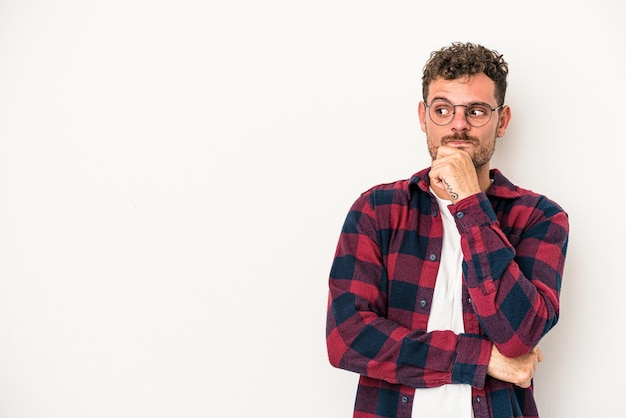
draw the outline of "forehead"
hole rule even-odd
[[[433,80],[429,87],[427,101],[429,102],[437,98],[444,98],[454,103],[459,104],[474,102],[483,102],[491,104],[495,103],[495,82],[482,73],[470,76],[466,76],[452,80],[446,80],[440,77]]]

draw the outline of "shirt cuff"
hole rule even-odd
[[[486,194],[484,193],[479,193],[468,197],[460,201],[455,205],[451,205],[449,206],[451,213],[455,218],[460,231],[464,232],[475,226],[488,225],[497,221],[496,215]]]
[[[459,383],[468,384],[475,388],[480,389],[484,388],[487,370],[492,348],[492,342],[482,336],[473,334],[460,334],[457,345],[456,356],[452,369],[452,383]]]

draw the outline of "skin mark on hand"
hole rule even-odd
[[[442,180],[442,181],[446,187],[448,193],[449,193],[451,200],[457,200],[458,198],[458,194],[453,191],[451,186],[443,179]]]

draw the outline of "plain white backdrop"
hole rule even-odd
[[[409,1],[320,1],[0,0],[0,418],[270,417],[342,418],[351,416],[357,376],[329,366],[324,342],[328,274],[342,222],[353,199],[374,184],[406,178],[429,163],[416,112],[421,90],[421,70],[431,51],[455,41],[474,41],[502,52],[511,66],[507,101],[514,115],[506,137],[498,142],[494,165],[520,185],[551,196],[570,213],[571,237],[562,292],[561,321],[541,344],[546,357],[535,378],[536,394],[542,418],[615,417],[623,408],[625,284],[624,247],[624,129],[626,6],[622,1],[427,2]]]

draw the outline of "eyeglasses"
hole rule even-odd
[[[465,107],[464,115],[468,124],[474,127],[481,127],[485,125],[489,122],[493,112],[502,108],[504,104],[492,109],[487,103],[477,102],[466,105],[455,105],[446,100],[440,99],[436,99],[429,105],[425,103],[425,105],[429,110],[429,116],[433,123],[439,126],[444,126],[449,124],[453,119],[456,112],[456,107]]]

